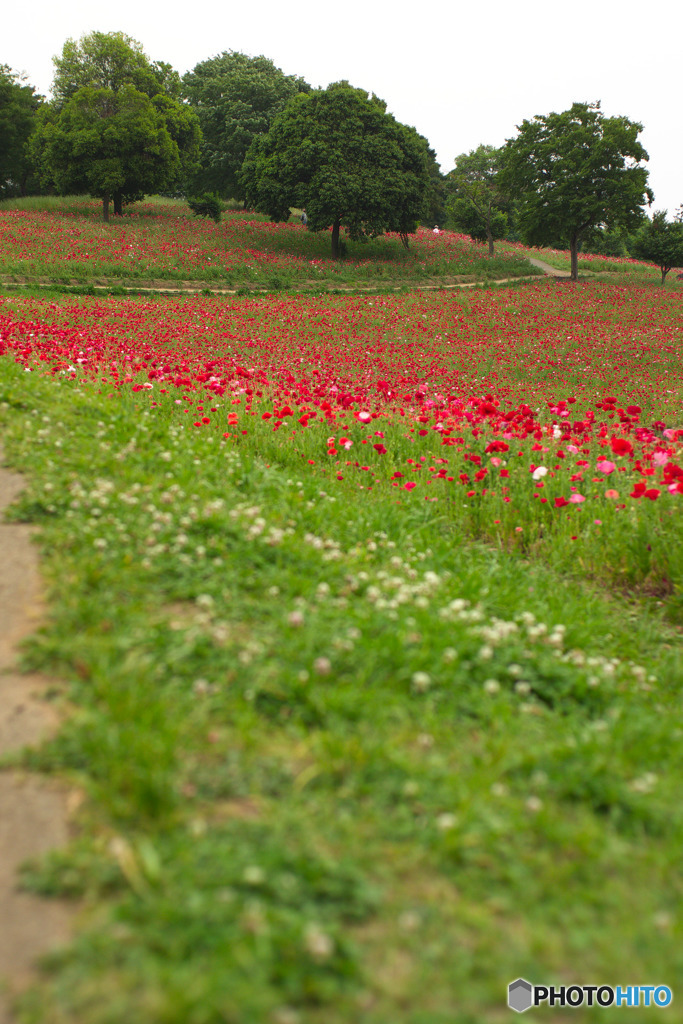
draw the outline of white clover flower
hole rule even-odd
[[[398,921],[399,928],[404,931],[413,931],[418,928],[421,922],[420,915],[415,911],[405,911],[399,916]]]
[[[629,788],[634,792],[645,794],[649,794],[655,787],[658,781],[656,773],[648,772],[642,776],[633,780],[629,784]]]
[[[314,663],[314,670],[319,675],[329,675],[332,669],[331,661],[326,657],[318,657]]]
[[[525,805],[528,810],[533,813],[538,813],[542,809],[543,805],[543,801],[539,797],[535,796],[530,796],[526,801]]]
[[[484,681],[483,688],[487,693],[492,694],[498,693],[500,690],[500,684],[498,680],[493,678],[491,678]]]
[[[327,960],[333,953],[335,948],[333,939],[316,924],[309,924],[306,929],[304,939],[305,948],[312,957],[317,960]]]
[[[413,688],[418,692],[425,692],[431,685],[432,680],[428,673],[420,671],[414,673],[411,680]]]
[[[258,865],[250,865],[245,868],[242,876],[245,883],[254,886],[262,884],[265,878],[264,872]]]
[[[303,626],[305,620],[303,612],[299,609],[295,609],[289,613],[287,619],[289,626],[296,628]]]
[[[436,821],[437,828],[442,831],[447,831],[453,829],[457,824],[458,819],[454,813],[448,812],[444,812],[437,816]]]

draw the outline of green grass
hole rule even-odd
[[[63,777],[86,794],[72,845],[25,870],[24,883],[36,892],[81,900],[82,926],[72,948],[48,962],[42,982],[24,1000],[21,1021],[39,1024],[475,1024],[508,1020],[506,984],[520,975],[538,983],[672,984],[681,976],[681,682],[680,640],[652,602],[628,605],[513,552],[471,543],[427,502],[399,507],[391,493],[325,492],[311,474],[298,475],[293,452],[234,448],[123,392],[111,398],[2,363],[0,414],[7,459],[29,477],[12,517],[37,524],[51,598],[49,621],[26,649],[25,665],[63,679],[71,713],[58,739],[20,758],[28,767]],[[620,1020],[616,1010],[573,1013],[576,1020]],[[661,1012],[641,1010],[639,1020],[660,1020]]]

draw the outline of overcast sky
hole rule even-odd
[[[482,143],[501,145],[526,117],[567,109],[573,101],[600,101],[606,115],[624,115],[643,124],[642,142],[649,153],[650,184],[655,194],[653,209],[668,209],[671,216],[683,202],[683,102],[681,84],[683,8],[679,1],[575,0],[571,2],[496,0],[480,3],[437,0],[406,5],[390,0],[337,0],[326,5],[312,0],[259,0],[255,3],[212,4],[202,0],[181,4],[123,0],[98,8],[89,0],[35,0],[31,4],[7,3],[0,28],[0,62],[26,73],[29,82],[48,95],[53,75],[52,56],[61,52],[64,41],[94,31],[121,30],[139,41],[151,59],[169,61],[181,74],[226,49],[267,56],[287,73],[300,75],[316,87],[343,79],[380,96],[397,119],[413,126],[429,140],[445,173],[452,168],[455,156]]]

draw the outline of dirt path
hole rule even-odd
[[[527,257],[529,263],[542,270],[545,275],[556,278],[570,278],[571,275],[569,271],[564,271],[552,266],[545,262],[535,258]]]
[[[41,778],[12,770],[0,772],[0,987],[0,1024],[12,1024],[7,998],[30,981],[32,965],[36,958],[68,938],[69,913],[67,906],[56,901],[47,901],[17,890],[17,869],[23,861],[66,843],[68,797],[64,790]],[[2,521],[3,510],[22,490],[23,480],[19,475],[2,468],[3,455],[0,447],[0,757],[27,745],[36,744],[58,726],[56,712],[39,696],[49,682],[39,677],[18,674],[16,667],[18,642],[35,630],[42,613],[42,599],[37,552],[30,538],[31,529],[23,525],[11,525]]]
[[[212,295],[221,296],[273,294],[273,289],[254,287],[247,289],[225,288],[202,282],[179,281],[173,286],[169,282],[132,284],[123,285],[113,281],[107,284],[74,281],[64,287],[86,290],[91,289],[96,292],[109,292],[114,288],[125,294],[144,294],[191,295],[208,293]],[[484,287],[489,284],[503,284],[543,280],[539,275],[524,275],[516,277],[492,280],[480,280],[464,282],[421,283],[415,280],[389,286],[379,282],[375,285],[361,286],[338,284],[329,281],[305,283],[304,288],[309,290],[318,288],[336,293],[374,293],[390,291],[400,291],[407,287],[417,291],[428,291],[462,289]],[[52,282],[48,279],[27,279],[18,280],[0,280],[0,288],[7,291],[34,286],[42,288],[61,287],[65,282]],[[537,260],[529,260],[550,276],[565,277],[569,275]],[[284,292],[299,290],[294,288]]]

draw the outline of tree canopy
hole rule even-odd
[[[35,116],[42,100],[33,87],[24,83],[8,66],[0,65],[0,198],[18,194],[25,194],[33,168],[26,148],[35,126]]]
[[[633,228],[642,219],[644,203],[652,201],[652,193],[647,184],[648,171],[640,162],[647,161],[648,155],[637,138],[643,126],[622,116],[604,117],[599,104],[574,103],[568,111],[536,116],[518,126],[518,137],[506,141],[499,180],[502,186],[517,202],[518,226],[523,239],[531,244],[568,243],[571,251],[571,278],[578,278],[578,250],[582,238],[589,229],[600,226]]]
[[[661,271],[661,283],[664,287],[668,272],[677,267],[683,267],[683,224],[679,218],[673,222],[667,222],[665,211],[656,211],[642,226],[635,238],[633,245],[633,254],[639,258],[655,264]]]
[[[506,236],[508,219],[505,207],[510,206],[497,183],[500,164],[500,151],[489,145],[480,145],[477,149],[456,157],[454,170],[448,175],[448,184],[451,194],[448,209],[454,223],[476,240],[488,242],[489,255],[494,256],[494,240]]]
[[[251,57],[231,50],[198,64],[183,77],[183,93],[197,112],[203,135],[200,170],[192,178],[192,187],[198,190],[216,191],[225,198],[243,198],[239,174],[247,152],[254,138],[267,133],[275,116],[282,110],[288,101],[299,93],[310,91],[310,86],[301,78],[286,75],[265,56]]]
[[[351,239],[360,240],[392,231],[400,233],[406,245],[409,233],[415,232],[431,183],[428,144],[414,129],[399,123],[387,112],[384,101],[342,81],[322,90],[297,95],[274,120],[267,136],[255,138],[245,161],[242,180],[248,200],[275,220],[287,220],[292,206],[306,209],[309,231],[332,229],[332,255],[339,256],[339,229],[343,223]]]
[[[57,71],[54,87],[56,98],[41,127],[38,150],[58,189],[64,192],[84,190],[103,199],[104,220],[108,219],[109,201],[113,199],[115,213],[120,214],[124,202],[132,202],[151,192],[172,188],[182,175],[186,174],[198,157],[201,134],[197,117],[190,107],[175,98],[180,80],[167,64],[151,64],[138,43],[121,33],[94,33],[76,42],[67,40],[61,58],[54,58]]]
[[[180,91],[180,78],[170,65],[163,62],[151,62],[139,42],[122,32],[106,33],[95,31],[77,41],[70,38],[64,43],[61,55],[53,58],[55,69],[52,90],[54,103],[59,109],[82,88],[109,89],[116,93],[123,85],[133,85],[136,90],[152,98],[162,92],[178,99]]]

